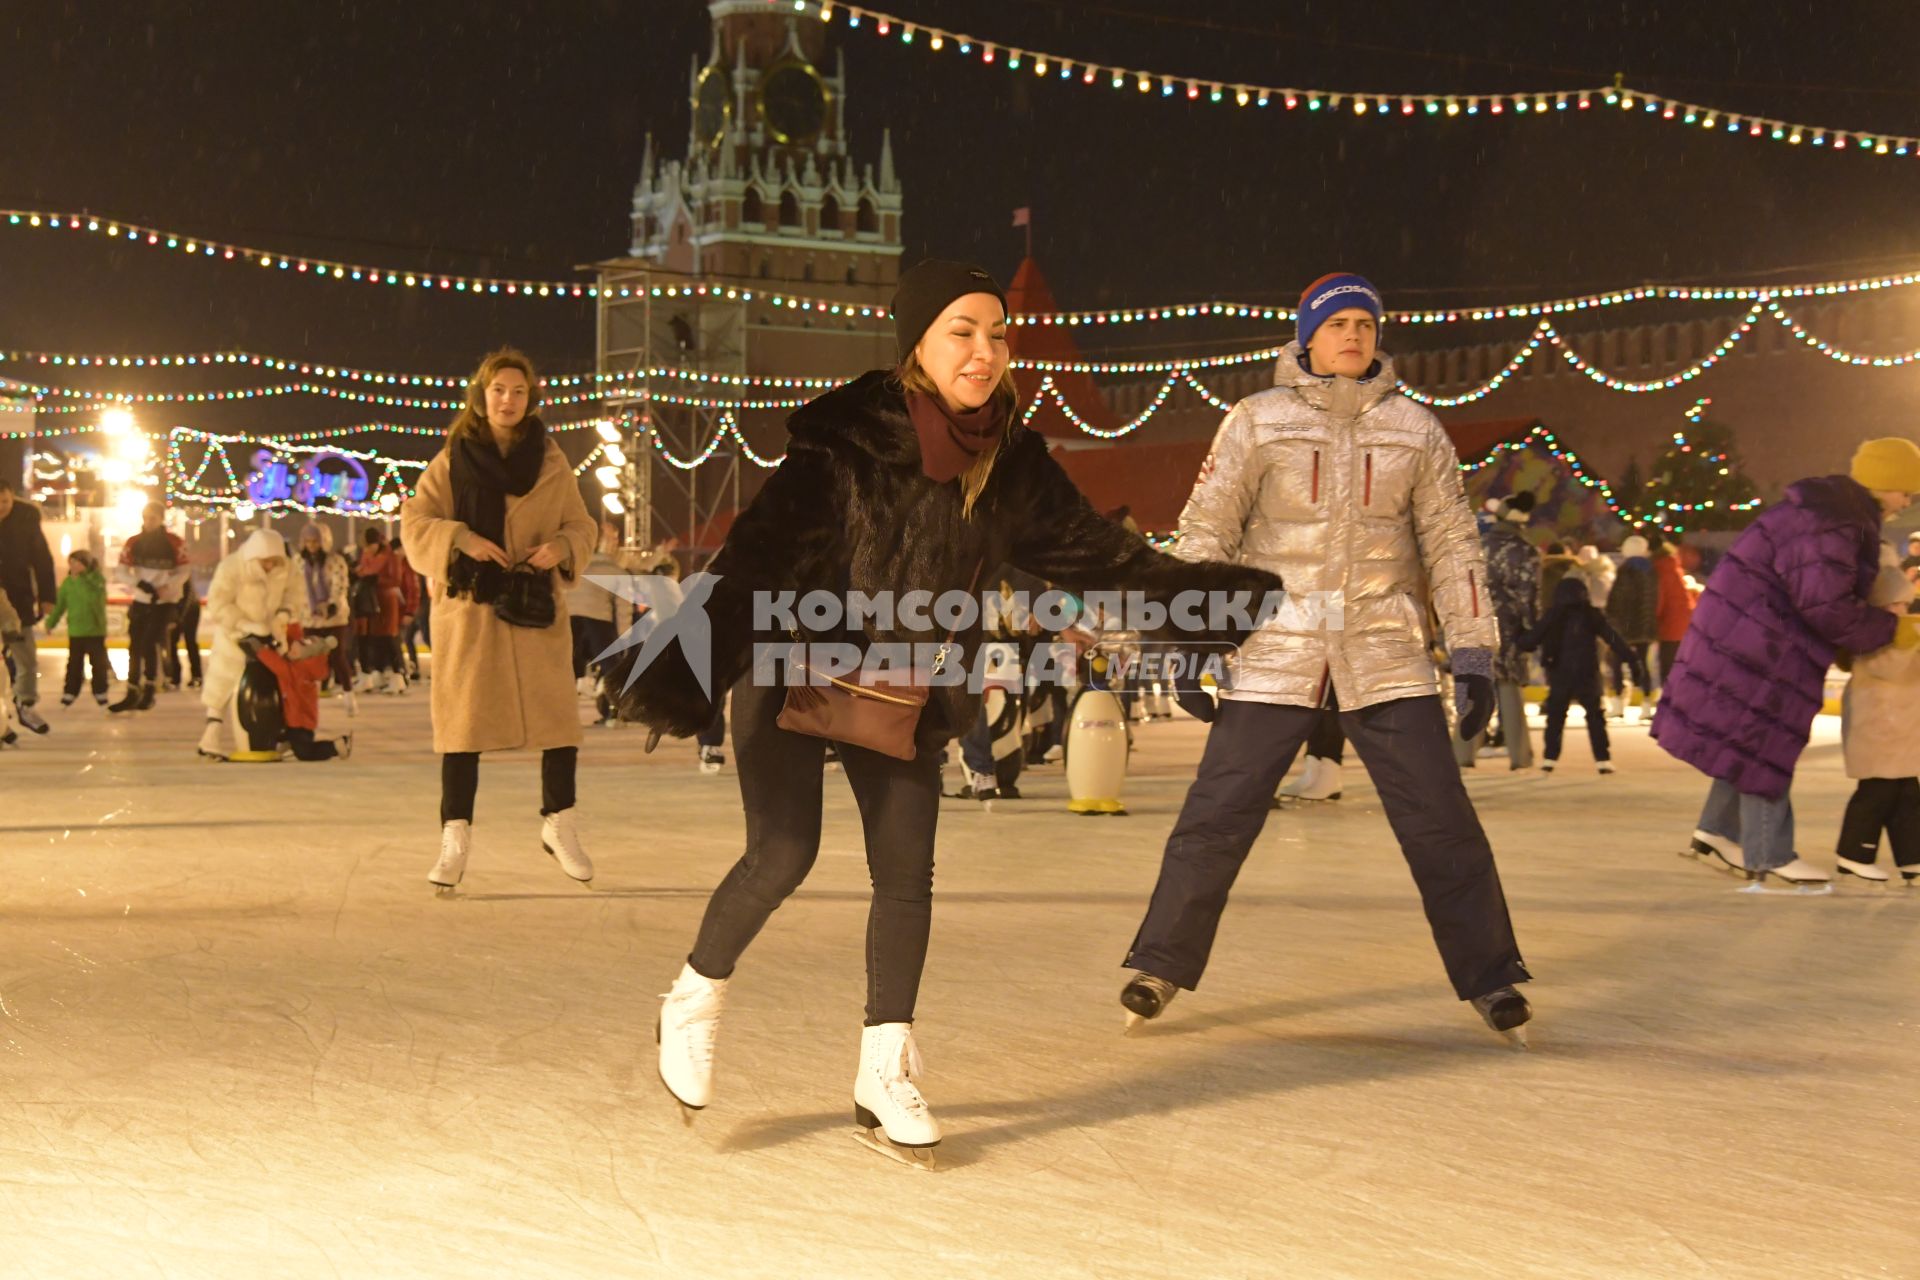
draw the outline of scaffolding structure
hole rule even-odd
[[[618,428],[625,457],[619,492],[624,547],[635,550],[653,547],[670,536],[690,548],[708,545],[717,516],[739,508],[742,455],[737,441],[726,430],[728,411],[698,401],[731,398],[729,384],[702,381],[687,374],[738,377],[748,373],[747,303],[718,297],[655,297],[655,282],[685,285],[688,277],[634,260],[599,264],[600,301],[597,329],[597,363],[605,412]]]

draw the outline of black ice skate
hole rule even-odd
[[[1491,1029],[1503,1035],[1515,1050],[1525,1050],[1529,1047],[1525,1025],[1531,1018],[1531,1005],[1513,986],[1507,985],[1487,994],[1473,998],[1470,1002]]]
[[[1151,974],[1138,971],[1123,989],[1119,998],[1126,1010],[1125,1032],[1130,1034],[1140,1025],[1157,1017],[1178,993],[1175,984]]]

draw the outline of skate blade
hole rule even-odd
[[[1794,885],[1787,887],[1774,887],[1769,884],[1770,877],[1758,876],[1751,883],[1735,892],[1745,894],[1775,896],[1829,896],[1834,892],[1832,882],[1804,885]]]
[[[937,1169],[937,1160],[934,1148],[913,1148],[896,1146],[885,1138],[880,1130],[856,1129],[853,1135],[858,1143],[900,1164],[931,1173]]]
[[[1151,1020],[1147,1017],[1129,1010],[1125,1012],[1125,1022],[1123,1028],[1123,1035],[1132,1036],[1136,1034],[1138,1030]]]
[[[1716,851],[1710,848],[1691,848],[1680,850],[1679,856],[1699,863],[1714,871],[1741,879],[1751,879],[1751,875],[1742,867],[1735,866],[1727,861]]]
[[[1509,1029],[1501,1033],[1508,1043],[1510,1048],[1518,1052],[1526,1052],[1531,1050],[1526,1027],[1522,1026]]]
[[[441,900],[452,900],[458,896],[456,885],[444,885],[434,884],[434,898]]]

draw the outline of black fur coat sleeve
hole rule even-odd
[[[1022,432],[1011,446],[1005,502],[1018,518],[1009,560],[1014,566],[1080,594],[1091,591],[1137,591],[1162,604],[1187,591],[1247,593],[1247,613],[1255,613],[1265,592],[1282,590],[1281,578],[1265,570],[1215,561],[1185,561],[1155,549],[1141,537],[1096,512],[1048,450],[1038,433]],[[1176,631],[1170,623],[1153,634],[1162,639],[1202,643],[1237,645],[1246,638],[1246,629],[1230,625],[1196,634]]]
[[[709,571],[719,579],[705,605],[711,636],[710,692],[703,691],[677,640],[627,684],[637,650],[628,650],[613,673],[614,687],[626,687],[617,704],[621,719],[642,722],[666,736],[688,737],[711,722],[717,701],[750,668],[755,639],[778,640],[778,635],[756,636],[753,627],[753,598],[756,592],[805,591],[833,583],[842,531],[839,473],[828,450],[813,442],[794,438],[784,461],[736,520]]]

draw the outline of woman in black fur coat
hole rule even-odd
[[[1254,606],[1281,583],[1263,570],[1175,560],[1095,512],[1049,454],[1045,439],[1019,425],[1007,343],[1004,294],[986,271],[961,264],[929,260],[903,275],[892,307],[902,356],[899,368],[869,373],[816,399],[790,417],[788,456],[735,524],[710,570],[718,579],[703,605],[711,637],[710,669],[704,690],[677,642],[628,679],[619,714],[671,736],[691,736],[710,721],[715,698],[733,685],[737,760],[747,824],[747,848],[710,901],[693,950],[664,1004],[659,1026],[661,1079],[683,1106],[696,1109],[710,1101],[712,1051],[726,986],[739,955],[813,865],[820,836],[824,740],[777,726],[786,691],[765,678],[745,679],[756,643],[780,645],[788,636],[774,628],[754,632],[755,593],[928,593],[965,592],[1009,564],[1072,591],[1137,590],[1162,601],[1192,590],[1250,593]],[[940,1131],[912,1080],[920,1067],[910,1028],[928,940],[941,743],[973,723],[978,697],[963,686],[939,686],[920,715],[911,762],[843,742],[838,752],[862,816],[874,893],[867,929],[868,1001],[855,1094],[856,1119],[869,1133],[880,1127],[892,1148],[931,1148]],[[945,636],[870,625],[807,640],[928,644]],[[980,641],[979,623],[959,631],[949,663],[967,664]],[[1213,631],[1186,639],[1238,643],[1238,631]]]

